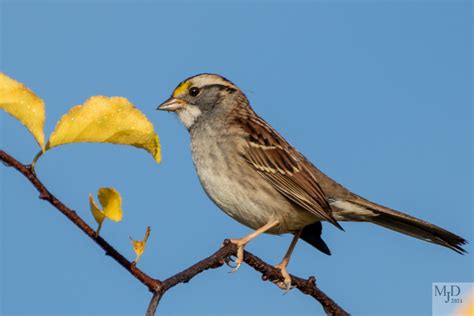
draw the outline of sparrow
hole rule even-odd
[[[329,256],[331,251],[321,237],[323,220],[343,231],[339,222],[349,221],[373,223],[395,231],[451,249],[460,254],[467,252],[461,247],[468,242],[459,236],[428,222],[370,201],[350,191],[319,170],[264,120],[255,113],[244,93],[232,82],[217,74],[200,74],[184,80],[175,88],[170,98],[161,104],[157,109],[176,113],[180,120],[189,131],[193,162],[202,187],[213,202],[232,218],[254,230],[251,234],[239,239],[230,239],[238,248],[233,272],[238,269],[243,260],[244,248],[250,241],[262,233],[277,234],[291,233],[295,236],[282,260],[277,266],[285,281],[279,286],[288,290],[291,286],[291,279],[286,268],[299,237]]]

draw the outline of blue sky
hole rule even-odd
[[[133,258],[128,236],[140,238],[148,224],[153,228],[148,247],[139,264],[147,273],[160,278],[168,277],[215,251],[223,239],[243,236],[250,231],[216,208],[201,189],[192,165],[187,132],[173,115],[154,111],[182,79],[200,72],[218,72],[238,84],[246,93],[256,111],[326,173],[358,194],[447,228],[469,240],[473,241],[472,182],[472,6],[471,1],[289,1],[259,2],[113,1],[3,1],[1,8],[1,70],[29,86],[47,102],[46,134],[50,133],[60,116],[92,95],[125,96],[151,119],[162,141],[163,161],[159,166],[144,152],[130,147],[90,144],[68,145],[50,151],[38,162],[37,174],[47,187],[91,224],[95,223],[88,209],[87,195],[106,185],[117,188],[123,195],[124,220],[119,224],[105,223],[101,234],[128,257]],[[142,315],[151,296],[143,286],[109,258],[52,207],[38,198],[35,189],[15,171],[0,166],[1,315]],[[324,224],[324,237],[334,255],[327,257],[303,242],[298,244],[288,270],[302,277],[315,275],[321,288],[354,315],[430,315],[432,282],[473,282],[473,255],[463,255],[365,223],[343,223],[345,233]],[[260,275],[245,265],[237,273],[229,274],[226,267],[204,273],[188,284],[177,287],[166,294],[159,308],[161,315],[306,315],[323,314],[320,305],[295,290],[284,296],[273,284],[261,282]],[[0,113],[0,147],[26,163],[39,151],[33,139],[19,123],[4,113]],[[290,241],[290,236],[261,236],[247,247],[269,263],[279,263]]]

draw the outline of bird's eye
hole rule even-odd
[[[197,96],[198,95],[200,91],[199,88],[195,87],[191,87],[189,91],[189,94],[193,97]]]

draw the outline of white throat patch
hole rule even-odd
[[[197,106],[189,104],[182,108],[177,111],[176,112],[180,119],[183,123],[188,129],[193,125],[196,120],[202,113],[200,109]]]

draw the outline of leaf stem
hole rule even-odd
[[[38,159],[46,152],[41,150],[41,151],[38,152],[35,156],[32,162],[31,163],[30,168],[33,173],[36,174],[35,170],[35,166],[38,160]]]

